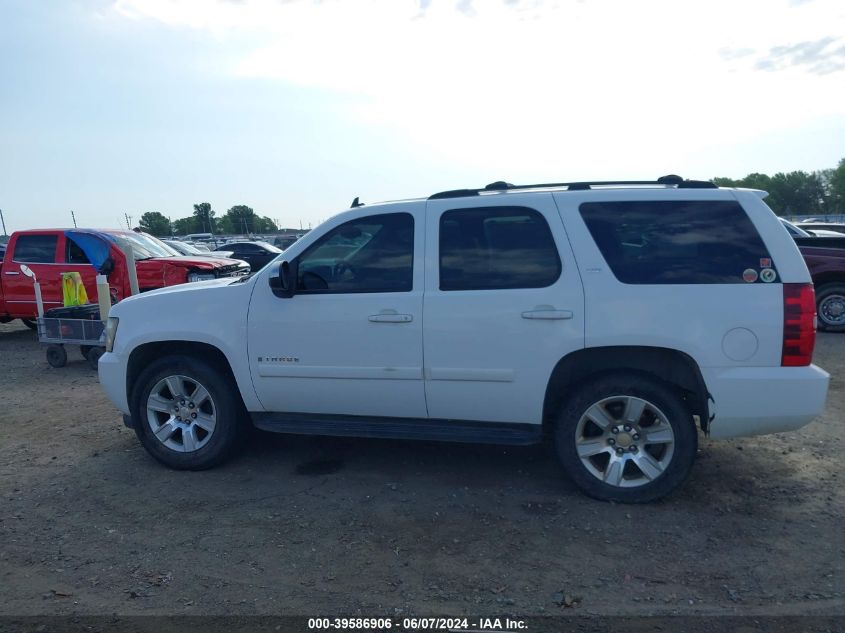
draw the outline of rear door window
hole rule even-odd
[[[770,282],[778,278],[775,272],[762,273],[765,268],[774,269],[774,264],[756,229],[739,203],[735,201],[623,201],[582,203],[579,210],[593,238],[616,278],[625,284],[702,284]]]
[[[17,239],[13,255],[13,260],[18,262],[31,263],[55,263],[55,255],[58,239],[57,235],[20,235]]]
[[[538,211],[525,207],[484,207],[449,210],[443,213],[440,219],[440,290],[447,291],[527,288],[540,288],[552,285],[561,275],[561,262],[551,231],[544,217]]]

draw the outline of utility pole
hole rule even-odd
[[[5,221],[3,217],[2,209],[0,209],[0,223],[2,223],[3,235],[4,235],[8,234],[6,232]]]
[[[73,210],[70,211],[71,214],[74,227],[75,228],[77,228],[77,224],[75,219],[75,215]]]

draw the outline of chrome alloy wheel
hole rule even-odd
[[[216,424],[217,409],[207,389],[194,379],[179,374],[161,379],[155,385],[148,396],[146,405],[147,421],[156,438],[172,450],[179,452],[192,452],[198,450],[207,444],[214,432]]]
[[[818,309],[818,316],[823,320],[826,325],[833,326],[838,326],[845,325],[845,296],[838,294],[831,294],[824,297],[820,302]]]
[[[674,432],[666,416],[658,407],[644,399],[632,396],[620,395],[602,399],[589,407],[581,417],[576,428],[576,449],[583,466],[600,481],[613,486],[630,488],[644,485],[658,478],[670,464],[674,452],[675,438]]]

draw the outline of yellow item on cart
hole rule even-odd
[[[65,307],[83,305],[89,302],[86,290],[82,282],[80,273],[76,272],[68,272],[66,273],[61,273],[62,277],[63,299]]]

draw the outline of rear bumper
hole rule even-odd
[[[815,365],[805,367],[780,367],[702,368],[702,374],[715,403],[715,416],[710,425],[710,434],[714,439],[757,435],[794,430],[806,425],[821,414],[824,409],[829,381],[829,374]]]

